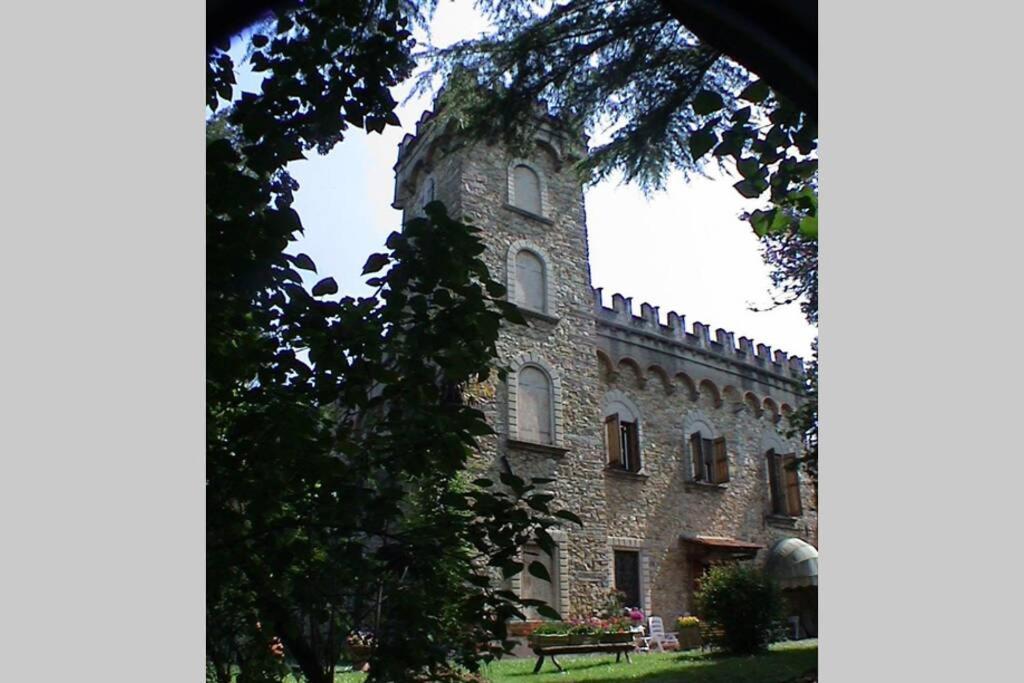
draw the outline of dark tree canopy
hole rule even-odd
[[[495,370],[497,332],[502,321],[522,322],[479,257],[484,248],[475,228],[451,219],[439,202],[388,238],[386,252],[370,256],[364,270],[376,292],[364,298],[340,297],[334,278],[324,277],[307,292],[298,270],[317,272],[311,258],[286,252],[303,227],[292,205],[297,185],[285,168],[311,150],[329,151],[352,127],[374,132],[398,123],[391,91],[412,69],[409,2],[312,1],[260,24],[252,39],[252,65],[266,76],[259,93],[234,94],[234,63],[222,48],[208,52],[207,201],[207,653],[209,678],[229,682],[234,664],[242,664],[241,681],[278,680],[284,671],[273,645],[279,637],[285,657],[311,682],[332,681],[334,667],[351,637],[368,644],[372,680],[446,680],[509,648],[504,624],[527,606],[556,617],[552,608],[495,588],[494,578],[526,571],[544,574],[543,565],[524,567],[517,557],[527,540],[553,550],[548,527],[579,521],[571,512],[551,509],[545,480],[526,481],[505,470],[499,480],[471,479],[465,472],[479,439],[493,434],[483,415],[463,399],[468,387],[488,379]]]

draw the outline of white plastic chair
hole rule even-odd
[[[681,647],[675,633],[666,632],[661,618],[656,616],[651,616],[649,619],[649,635],[646,639],[649,648],[665,652],[665,644],[672,646],[677,650]]]

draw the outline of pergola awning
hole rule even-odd
[[[751,557],[765,547],[762,545],[727,537],[699,535],[689,535],[683,534],[680,540],[694,548],[700,549],[708,553],[747,557]]]
[[[765,571],[776,580],[782,588],[796,588],[818,585],[818,551],[812,545],[798,538],[786,538],[775,543],[769,551]]]

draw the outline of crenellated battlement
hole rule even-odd
[[[534,113],[538,126],[534,134],[538,141],[550,146],[560,158],[579,158],[586,154],[588,141],[587,136],[580,136],[578,140],[568,133],[562,121],[551,113],[548,103],[543,99],[534,104]],[[422,140],[429,138],[430,126],[443,110],[442,98],[444,93],[443,86],[435,97],[432,108],[424,111],[415,126],[415,133],[407,133],[398,145],[398,152],[395,166],[396,170],[413,157]]]
[[[611,308],[604,305],[603,288],[593,288],[594,311],[597,321],[610,323],[646,334],[655,335],[666,341],[691,349],[698,349],[718,355],[733,362],[749,365],[790,379],[803,380],[805,376],[803,359],[780,350],[773,351],[769,345],[757,344],[748,337],[736,337],[735,333],[721,328],[716,329],[712,339],[710,326],[700,322],[693,322],[688,332],[685,317],[674,311],[669,311],[663,323],[658,307],[645,302],[641,303],[639,316],[634,313],[633,299],[616,292],[611,296]]]

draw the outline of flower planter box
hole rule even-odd
[[[685,650],[701,648],[701,637],[699,624],[694,626],[680,627],[677,630],[677,637],[681,649]]]
[[[605,633],[601,635],[600,642],[603,643],[628,643],[633,642],[634,638],[633,634],[628,632],[620,632],[616,633]]]
[[[532,646],[541,647],[574,644],[569,641],[573,636],[566,634],[534,634],[529,637],[529,642]]]

